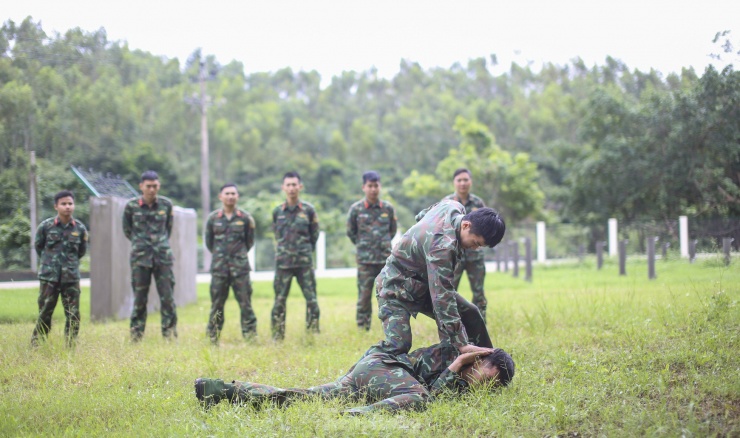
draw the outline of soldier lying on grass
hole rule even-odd
[[[286,402],[316,397],[323,399],[344,398],[354,401],[363,401],[370,404],[343,411],[349,414],[361,414],[378,410],[395,411],[405,409],[421,409],[438,394],[445,390],[460,393],[477,385],[506,386],[513,379],[515,366],[511,356],[501,349],[490,349],[460,354],[457,348],[449,344],[438,344],[430,347],[418,349],[408,354],[390,354],[372,348],[343,376],[331,383],[304,389],[292,388],[284,389],[256,383],[234,381],[227,383],[219,379],[198,378],[195,382],[195,394],[198,400],[208,406],[226,399],[236,404],[251,404],[256,407],[267,401],[283,406]]]

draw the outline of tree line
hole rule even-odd
[[[588,66],[578,58],[566,65],[546,64],[539,69],[513,64],[502,74],[493,74],[495,55],[441,68],[425,69],[416,62],[401,60],[398,74],[389,79],[380,77],[375,70],[343,72],[324,85],[317,71],[282,70],[247,74],[241,62],[222,63],[197,49],[184,62],[130,49],[126,43],[108,40],[105,30],[85,31],[78,28],[50,35],[31,16],[19,23],[7,20],[0,29],[0,194],[0,267],[24,266],[30,235],[28,196],[29,151],[37,151],[41,219],[53,214],[51,197],[59,188],[72,188],[81,200],[89,195],[70,170],[71,165],[119,175],[135,185],[142,170],[153,169],[160,174],[164,194],[183,206],[200,208],[200,109],[192,105],[202,62],[208,74],[211,193],[226,181],[239,184],[243,205],[256,216],[259,237],[271,235],[269,212],[281,199],[281,175],[295,169],[303,176],[306,199],[315,204],[326,232],[342,233],[347,207],[362,196],[360,174],[371,168],[382,174],[383,196],[397,205],[402,228],[411,225],[415,212],[452,191],[452,173],[456,167],[469,167],[474,175],[474,191],[513,223],[541,219],[585,224],[601,223],[613,215],[629,220],[673,220],[680,214],[710,217],[740,217],[740,74],[729,65],[721,70],[710,67],[699,75],[690,67],[671,74],[633,69],[608,56],[603,65]],[[722,33],[719,51],[735,56],[729,37]],[[87,215],[83,202],[78,215]]]

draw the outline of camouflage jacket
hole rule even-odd
[[[450,343],[457,348],[468,344],[468,337],[460,318],[456,302],[456,292],[453,283],[455,271],[458,267],[462,258],[462,248],[459,242],[459,230],[465,211],[460,203],[450,200],[444,200],[423,211],[417,216],[418,222],[405,233],[393,250],[377,279],[377,294],[380,298],[397,300],[415,315],[427,305],[430,299],[437,323],[440,341]]]
[[[396,356],[399,364],[405,368],[434,395],[439,392],[446,389],[461,392],[469,387],[468,383],[462,379],[459,374],[448,369],[449,365],[456,359],[459,354],[458,349],[446,343],[432,345],[429,347],[417,349],[408,354]]]
[[[463,204],[465,208],[466,214],[481,208],[485,207],[483,200],[479,197],[473,194],[469,194],[467,202]],[[468,249],[464,250],[465,258],[469,261],[475,261],[484,260],[485,253],[483,248],[479,248],[477,249]],[[454,193],[444,198],[445,199],[451,199],[456,201],[462,203],[461,199]]]
[[[358,264],[384,264],[391,251],[391,241],[397,231],[397,220],[393,206],[389,203],[379,200],[377,204],[370,204],[364,199],[355,203],[350,207],[346,226],[347,230],[347,235],[356,247],[356,258]]]
[[[40,258],[39,263],[38,276],[39,280],[52,282],[71,283],[78,282],[80,278],[79,266],[80,258],[84,256],[87,250],[88,234],[86,227],[78,220],[72,219],[67,225],[63,224],[59,217],[45,219],[37,228],[35,239],[35,250]]]
[[[248,252],[254,244],[255,230],[255,221],[249,213],[240,209],[235,209],[234,213],[230,219],[225,216],[223,209],[219,209],[210,214],[206,223],[204,240],[208,249],[212,254],[210,274],[218,276],[241,275],[251,270],[248,258]]]
[[[123,230],[125,235],[131,242],[132,248],[130,256],[131,264],[137,266],[152,267],[156,265],[173,265],[173,256],[169,240],[172,229],[174,211],[172,201],[159,195],[151,207],[146,204],[142,197],[133,198],[128,201],[124,209],[123,218]]]
[[[291,207],[285,202],[273,210],[273,231],[277,242],[276,257],[276,267],[281,268],[288,268],[312,266],[312,257],[319,234],[319,222],[318,217],[313,206],[307,202],[299,201],[296,206]]]

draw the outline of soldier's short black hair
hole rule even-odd
[[[298,178],[299,182],[303,181],[298,173],[299,172],[292,171],[288,171],[290,172],[286,172],[283,177],[283,181],[285,181],[286,178]]]
[[[222,185],[219,190],[219,193],[223,192],[224,189],[230,187],[234,187],[237,191],[238,194],[238,188],[236,184],[234,183],[227,183],[223,185]]]
[[[379,182],[380,180],[380,176],[378,172],[371,170],[370,171],[366,171],[362,176],[363,185],[367,183],[368,182]]]
[[[496,366],[499,371],[498,380],[502,386],[507,386],[513,378],[515,373],[515,364],[511,356],[502,349],[496,349],[493,353],[482,357],[481,361],[489,363],[492,366]]]
[[[465,215],[462,219],[471,222],[470,233],[483,237],[487,246],[492,248],[502,241],[505,231],[505,223],[502,217],[492,208],[484,207],[473,211]]]
[[[61,198],[70,197],[74,200],[75,198],[74,193],[68,190],[63,190],[55,194],[54,199],[54,205],[58,205],[58,202]]]
[[[148,171],[143,172],[141,176],[141,182],[148,181],[154,181],[159,180],[158,175],[155,171],[151,170],[146,170]]]
[[[463,173],[467,173],[472,179],[472,175],[468,168],[459,168],[455,170],[453,174],[453,181],[459,174]]]

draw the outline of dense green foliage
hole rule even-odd
[[[0,30],[0,189],[4,198],[0,222],[13,224],[15,234],[24,234],[24,222],[16,217],[27,215],[29,151],[35,150],[40,161],[41,218],[52,214],[50,198],[58,188],[72,186],[86,196],[69,171],[70,164],[120,175],[135,184],[141,171],[152,168],[161,174],[165,194],[186,207],[200,207],[200,112],[192,103],[202,62],[208,73],[211,192],[228,180],[239,184],[247,207],[269,212],[280,199],[280,175],[295,168],[303,175],[308,199],[316,205],[326,231],[341,232],[344,214],[351,202],[361,197],[360,174],[369,167],[382,172],[385,196],[397,204],[402,228],[409,226],[416,211],[451,191],[451,169],[464,164],[475,170],[475,192],[516,222],[539,217],[585,224],[602,222],[609,217],[662,220],[681,214],[740,217],[740,73],[728,67],[719,72],[709,67],[700,78],[691,68],[670,75],[632,70],[618,60],[607,58],[604,65],[589,67],[577,58],[569,65],[546,64],[538,71],[514,63],[504,74],[494,75],[495,55],[446,68],[424,69],[415,62],[401,61],[399,72],[392,79],[380,78],[374,70],[345,72],[323,83],[319,73],[291,70],[245,74],[244,64],[234,61],[224,65],[197,50],[183,63],[129,48],[126,43],[108,40],[104,28],[90,33],[78,28],[50,36],[30,17],[19,24],[8,20]],[[269,233],[266,218],[257,216],[260,237]],[[23,242],[4,237],[1,245],[17,245]]]
[[[36,289],[0,290],[0,317],[4,334],[0,344],[0,379],[5,387],[0,402],[0,435],[5,436],[360,436],[737,436],[740,432],[740,354],[740,273],[737,256],[728,269],[716,258],[689,264],[683,260],[659,263],[657,281],[647,281],[645,261],[629,263],[629,276],[619,276],[614,262],[597,272],[592,257],[582,266],[555,266],[536,269],[534,284],[493,272],[487,278],[489,325],[494,344],[511,352],[517,366],[513,386],[497,392],[476,391],[459,398],[442,398],[423,412],[394,415],[376,413],[365,418],[343,417],[338,413],[353,402],[300,401],[285,409],[267,406],[262,410],[221,404],[207,412],[199,408],[193,395],[193,379],[203,376],[255,381],[285,387],[308,386],[331,381],[343,373],[382,334],[376,318],[370,332],[357,331],[354,320],[355,278],[317,280],[322,315],[321,335],[306,335],[304,328],[305,299],[295,290],[288,301],[286,341],[276,344],[269,339],[269,314],[273,297],[271,281],[255,281],[253,303],[258,319],[258,336],[253,345],[246,345],[239,334],[238,307],[232,298],[226,304],[224,334],[220,348],[211,347],[204,331],[210,303],[207,284],[199,285],[198,303],[179,308],[179,340],[165,343],[159,333],[159,313],[150,315],[145,339],[135,346],[128,343],[128,320],[91,324],[89,292],[84,288],[81,305],[83,318],[77,350],[68,352],[63,345],[63,315],[58,304],[49,341],[36,351],[28,347],[35,317]],[[422,316],[412,321],[416,347],[437,342],[437,328],[432,320]],[[471,295],[464,279],[462,294]]]

